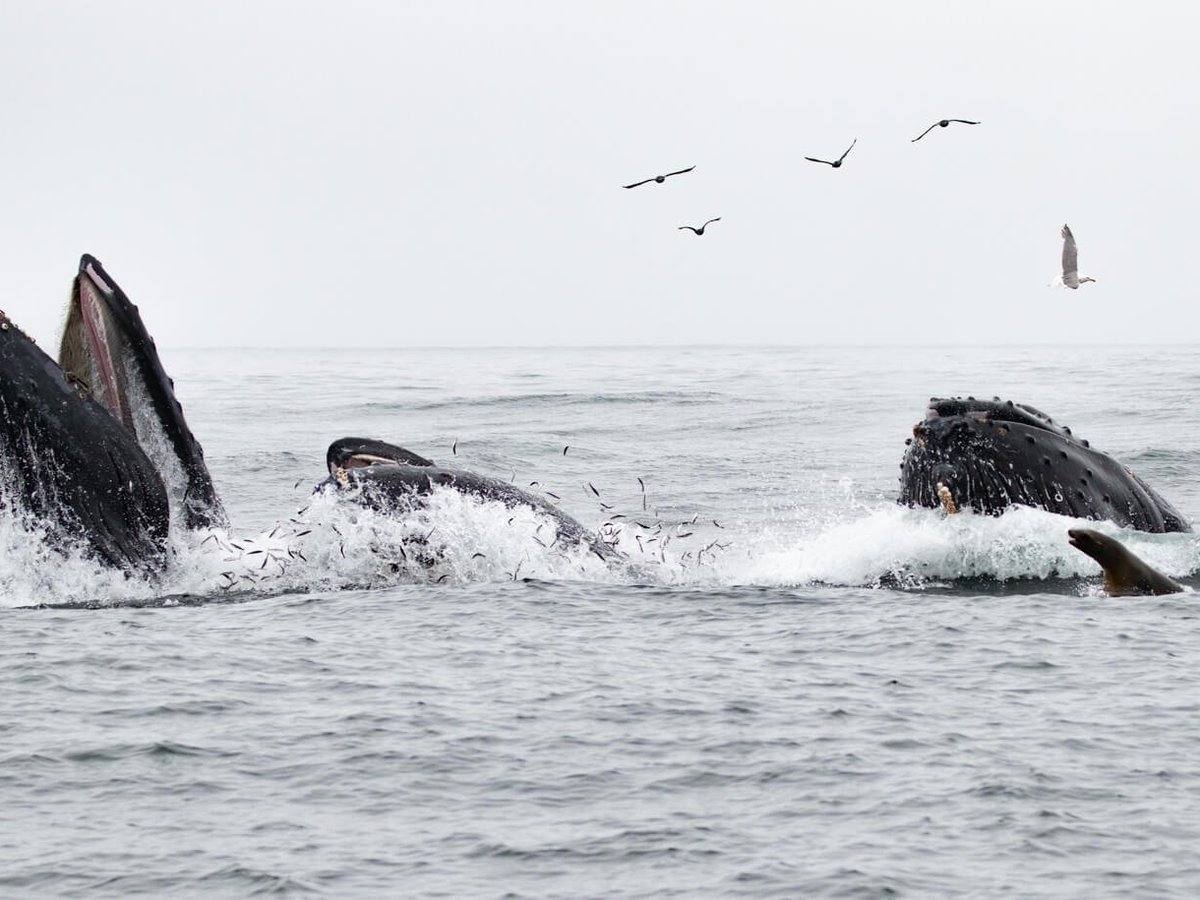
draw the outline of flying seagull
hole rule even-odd
[[[977,125],[982,123],[976,121],[957,119],[943,119],[931,125],[916,138],[910,142],[918,141],[931,131],[934,127],[940,127],[945,128],[951,123],[959,123],[971,125]]]
[[[837,160],[832,162],[824,160],[809,157],[805,157],[806,160],[814,162],[827,164],[836,169],[842,165],[843,161],[850,151],[855,145],[857,141],[856,137],[850,146]]]
[[[650,178],[631,184],[622,186],[627,189],[633,188],[650,182],[663,183],[665,179],[672,176],[689,172],[695,168],[695,164],[687,168]]]
[[[1077,289],[1080,284],[1087,282],[1096,282],[1095,278],[1089,276],[1079,277],[1077,257],[1078,253],[1076,243],[1072,233],[1068,226],[1064,224],[1061,231],[1061,235],[1064,240],[1062,255],[1062,284],[1071,289]]]
[[[679,226],[678,230],[691,230],[695,235],[700,236],[704,235],[706,227],[710,224],[714,222],[720,221],[721,217],[716,217],[706,221],[702,225],[697,228],[689,225]]]

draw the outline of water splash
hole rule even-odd
[[[103,569],[81,551],[50,549],[39,529],[0,516],[0,544],[8,550],[0,564],[0,606],[148,603],[157,598],[219,598],[226,595],[268,596],[291,592],[373,588],[402,583],[463,584],[530,579],[670,583],[717,554],[715,546],[689,545],[696,534],[677,524],[648,523],[636,539],[626,526],[607,522],[599,532],[601,540],[615,551],[609,560],[587,546],[563,543],[551,518],[525,505],[510,508],[501,503],[439,488],[431,491],[423,505],[403,514],[383,514],[354,502],[342,492],[322,490],[294,515],[257,535],[235,535],[221,529],[171,531],[169,568],[159,577],[139,578]]]
[[[1118,537],[1149,564],[1176,578],[1200,569],[1200,546],[1191,535],[1153,535],[1020,507],[995,518],[967,513],[948,517],[938,511],[848,502],[840,521],[819,512],[754,529],[744,523],[615,515],[600,526],[599,537],[616,551],[608,561],[587,547],[559,543],[553,520],[528,507],[512,507],[445,489],[434,489],[423,506],[403,515],[385,515],[351,501],[336,491],[317,491],[302,510],[259,534],[234,536],[222,529],[172,532],[169,569],[156,579],[130,576],[101,567],[79,550],[50,550],[38,525],[0,514],[0,607],[73,604],[119,605],[172,602],[170,598],[262,597],[297,592],[379,588],[397,584],[479,584],[525,579],[713,587],[732,585],[795,586],[814,584],[853,587],[885,586],[918,589],[965,579],[1000,582],[1035,579],[1091,579],[1100,577],[1099,566],[1067,544],[1067,529],[1081,523]]]
[[[6,508],[0,514],[0,608],[81,603],[100,597],[114,604],[147,602],[159,595],[160,589],[153,581],[139,576],[131,576],[98,563],[82,545],[54,548],[50,531],[32,515],[15,513]]]
[[[727,569],[725,575],[736,583],[783,586],[819,583],[843,586],[872,586],[890,584],[913,587],[963,579],[983,579],[1001,582],[1019,579],[1066,579],[1099,577],[1099,566],[1067,543],[1067,529],[1083,525],[1117,537],[1151,565],[1177,578],[1200,568],[1200,546],[1190,534],[1155,535],[1119,528],[1107,522],[1087,522],[1031,508],[1014,508],[997,517],[964,513],[949,517],[938,511],[887,505],[856,519],[827,527],[805,538],[782,538],[766,533],[754,544],[758,549]]]

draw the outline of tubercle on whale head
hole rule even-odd
[[[1059,425],[1049,416],[1031,405],[1016,403],[1012,400],[1002,401],[998,396],[989,401],[970,397],[931,398],[925,414],[925,421],[962,418],[987,423],[1015,423],[1061,435],[1070,438],[1072,433],[1069,427]],[[1086,446],[1087,441],[1079,441]]]
[[[1041,410],[1026,403],[1015,403],[1011,400],[1002,401],[1000,397],[993,397],[989,400],[979,400],[975,397],[929,397],[929,406],[925,411],[925,422],[948,419],[973,420],[989,426],[1023,425],[1033,430],[1051,433],[1088,449],[1092,445],[1083,438],[1076,438],[1068,426],[1058,424]]]
[[[36,341],[22,330],[15,322],[11,320],[3,310],[0,310],[0,331],[7,332],[11,330],[24,337],[36,345]]]

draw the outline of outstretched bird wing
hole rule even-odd
[[[1077,256],[1077,246],[1072,233],[1068,226],[1064,224],[1061,231],[1061,235],[1064,241],[1062,255],[1062,278],[1065,285],[1070,288],[1078,288],[1079,284]]]
[[[935,122],[926,129],[916,138],[911,141],[914,142],[918,141],[931,131],[935,127],[940,123]]]
[[[623,185],[623,187],[627,189],[636,187],[647,183],[656,179],[653,178],[649,178],[632,184]]]
[[[978,121],[967,120],[957,119],[949,119],[948,122],[954,122],[958,123],[975,125],[982,124]]]
[[[857,141],[857,138],[855,138],[852,143],[842,155],[838,160],[838,162],[842,162],[855,145]]]
[[[716,217],[708,220],[701,226],[703,228],[710,224],[715,222],[720,221],[721,217]]]
[[[677,230],[690,230],[697,234],[700,232],[695,228],[691,226],[685,226],[679,226]]]
[[[809,157],[805,157],[806,160],[814,162],[832,165],[832,163],[828,161],[823,160]]]
[[[687,168],[672,172],[668,173],[663,177],[670,177],[675,175],[682,174],[692,171],[696,166],[694,165]]]

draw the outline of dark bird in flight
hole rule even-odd
[[[827,164],[836,169],[842,165],[843,161],[850,151],[855,146],[857,139],[854,140],[848,149],[835,161],[828,161],[809,157],[805,157],[806,160],[814,162]]]
[[[678,230],[691,230],[695,235],[700,236],[704,235],[706,227],[710,224],[721,220],[721,217],[716,217],[706,221],[702,225],[697,228],[689,225],[679,226]]]
[[[918,141],[931,131],[934,127],[939,127],[946,128],[951,122],[972,125],[982,124],[976,121],[957,119],[943,119],[932,124],[916,138],[911,141],[914,142]]]
[[[689,172],[695,168],[695,165],[684,169],[645,179],[635,183],[623,185],[624,188],[628,189],[652,182],[659,183],[664,183],[665,179],[672,176]]]

